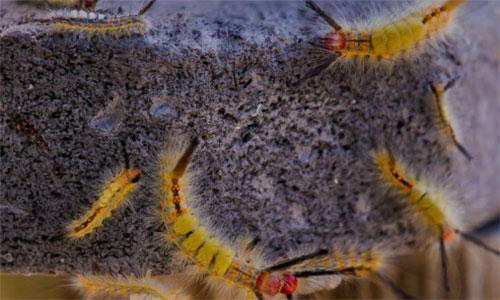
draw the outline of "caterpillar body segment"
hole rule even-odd
[[[432,100],[433,107],[435,112],[436,123],[443,134],[446,138],[448,144],[454,147],[460,151],[468,160],[472,160],[472,156],[463,145],[459,142],[455,132],[452,125],[452,118],[450,118],[446,105],[445,92],[451,87],[452,87],[458,78],[456,78],[445,85],[434,83],[430,83],[431,89],[433,93]]]
[[[191,299],[181,289],[167,285],[152,278],[148,272],[145,277],[138,278],[134,275],[126,276],[105,276],[85,275],[81,274],[77,275],[71,279],[71,285],[89,300],[97,297],[110,297],[122,299],[128,299],[136,295],[140,295],[140,299],[182,300]]]
[[[87,35],[87,39],[91,40],[94,36],[99,35],[104,38],[108,36],[111,36],[117,39],[124,36],[131,37],[134,32],[141,35],[145,32],[147,25],[142,18],[142,16],[157,0],[151,0],[135,15],[130,15],[110,16],[99,13],[84,11],[86,10],[59,11],[55,11],[50,18],[52,24],[58,32],[81,32]]]
[[[246,258],[229,243],[225,242],[209,229],[192,210],[194,195],[189,194],[190,189],[188,181],[189,175],[189,161],[198,142],[194,140],[188,145],[170,149],[159,159],[160,198],[161,217],[165,227],[167,240],[176,245],[184,257],[198,269],[214,278],[241,289],[248,294],[253,294],[259,298],[266,296],[271,297],[279,293],[290,296],[294,293],[297,285],[297,279],[285,271],[273,272],[265,270],[258,262],[262,259],[255,257],[251,259]],[[253,246],[249,246],[249,253],[254,253]],[[212,281],[212,285],[217,285]]]
[[[294,85],[298,85],[308,79],[317,75],[334,64],[349,61],[355,58],[366,58],[361,63],[373,61],[373,65],[381,65],[381,60],[392,61],[401,57],[411,57],[417,49],[421,48],[424,44],[429,43],[436,37],[440,36],[447,30],[456,10],[466,2],[466,0],[445,0],[441,5],[431,6],[421,10],[411,12],[388,22],[382,23],[366,24],[362,28],[355,25],[348,25],[342,26],[312,0],[306,0],[305,4],[329,25],[333,29],[323,37],[319,46],[324,55],[337,54],[330,59],[330,64],[323,64],[310,71]]]
[[[389,148],[372,152],[372,159],[379,172],[379,177],[383,185],[387,186],[401,195],[414,213],[416,219],[425,227],[432,237],[432,241],[439,243],[439,247],[442,266],[443,281],[446,291],[450,290],[448,281],[447,270],[447,263],[445,243],[453,241],[455,236],[459,235],[488,251],[493,253],[499,256],[499,251],[492,248],[467,234],[462,232],[460,228],[460,215],[457,209],[457,205],[452,202],[444,190],[440,189],[435,185],[418,178],[406,165],[398,160]]]
[[[81,217],[71,222],[67,228],[67,236],[70,238],[79,239],[92,232],[97,228],[101,226],[103,221],[111,216],[112,211],[119,207],[127,198],[127,197],[137,184],[141,177],[141,172],[139,168],[131,168],[119,172],[107,183],[104,186],[97,201],[95,201],[90,209]]]
[[[404,196],[405,201],[409,204],[419,217],[427,226],[431,231],[434,236],[439,237],[442,231],[444,240],[449,240],[454,234],[455,228],[460,227],[456,210],[443,191],[436,188],[422,180],[417,180],[416,175],[404,164],[398,160],[390,149],[387,148],[382,150],[372,152],[372,158],[380,173],[379,173],[382,183]]]

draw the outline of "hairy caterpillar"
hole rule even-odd
[[[298,292],[307,294],[327,289],[332,290],[336,288],[344,279],[353,278],[373,274],[387,286],[396,294],[404,299],[414,299],[400,288],[383,273],[386,263],[386,259],[381,251],[374,247],[353,247],[347,248],[343,247],[335,247],[327,253],[295,264],[285,263],[277,265],[270,270],[277,270],[285,268],[294,276],[298,278],[299,285]]]
[[[149,270],[145,276],[138,278],[134,275],[124,276],[99,276],[78,274],[71,279],[71,285],[85,296],[85,299],[91,299],[97,297],[110,297],[124,299],[128,299],[132,296],[137,295],[141,295],[141,299],[181,300],[186,300],[190,298],[180,289],[172,287],[168,284],[158,281],[151,277]]]
[[[89,12],[84,10],[60,11],[56,11],[49,19],[58,32],[64,32],[68,31],[75,32],[81,32],[87,34],[87,38],[90,40],[97,34],[103,37],[110,35],[117,39],[123,36],[130,37],[134,31],[142,35],[146,29],[146,25],[141,18],[144,13],[149,10],[156,0],[151,0],[135,15],[107,16],[101,13]]]
[[[445,85],[432,83],[430,84],[433,94],[432,101],[436,117],[436,122],[440,130],[442,131],[444,136],[448,139],[448,143],[456,147],[469,161],[473,158],[463,145],[458,141],[454,129],[453,131],[452,121],[447,111],[444,95],[444,92],[454,85],[458,77],[449,82]]]
[[[18,0],[18,2],[42,7],[45,6],[45,7],[61,9],[61,8],[74,9],[88,9],[86,10],[94,9],[96,5],[99,0]]]
[[[382,59],[388,59],[392,60],[404,56],[408,56],[420,48],[422,44],[431,42],[433,38],[444,32],[448,27],[456,9],[464,4],[467,0],[446,0],[441,5],[429,7],[421,11],[414,11],[388,23],[375,25],[347,25],[342,26],[331,16],[323,10],[312,0],[305,0],[306,6],[312,10],[334,30],[327,33],[318,47],[328,56],[322,64],[312,69],[293,85],[299,85],[310,78],[318,75],[326,69],[337,63],[348,62],[357,58],[367,58],[363,62],[370,60],[380,61]]]
[[[210,283],[223,290],[231,286],[230,293],[245,293],[247,297],[255,296],[260,299],[267,297],[272,297],[280,293],[291,299],[297,287],[297,278],[282,268],[274,270],[273,266],[265,267],[260,263],[261,259],[256,253],[252,242],[245,249],[247,253],[242,253],[211,231],[194,212],[195,195],[190,193],[189,180],[190,175],[188,166],[192,155],[198,143],[196,139],[186,146],[181,143],[170,148],[163,154],[159,160],[160,198],[161,217],[166,230],[166,238],[178,248],[185,260],[194,264],[194,272],[209,274],[209,278],[215,278]],[[326,253],[321,250],[314,253],[303,255],[284,263],[278,264],[290,266]],[[252,254],[251,259],[247,257],[248,253]]]
[[[480,241],[472,236],[460,230],[460,219],[457,213],[454,205],[447,196],[445,192],[435,187],[431,184],[421,179],[417,179],[416,175],[403,164],[397,160],[391,150],[387,148],[384,150],[372,152],[372,158],[379,171],[379,176],[383,184],[393,189],[403,196],[411,208],[415,213],[416,217],[428,229],[435,240],[439,242],[443,279],[445,289],[449,291],[449,286],[447,272],[447,264],[445,248],[444,244],[452,240],[457,233],[462,237],[499,256],[500,252],[484,244]]]
[[[81,217],[71,222],[67,228],[67,237],[72,238],[79,239],[90,233],[95,229],[101,226],[102,222],[111,216],[112,211],[122,204],[141,178],[141,172],[139,168],[131,168],[118,172],[103,188],[98,199],[86,213]]]

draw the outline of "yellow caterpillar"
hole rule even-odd
[[[122,204],[141,178],[141,172],[139,168],[132,168],[123,170],[113,177],[104,187],[97,201],[95,201],[91,208],[81,217],[71,222],[67,228],[67,236],[70,238],[79,239],[90,233],[95,229],[101,226],[102,222],[111,216],[112,211]]]
[[[306,6],[311,9],[328,24],[332,27],[333,31],[327,33],[322,41],[321,48],[328,54],[336,54],[321,65],[313,69],[294,85],[297,85],[308,79],[317,75],[340,59],[347,59],[357,57],[364,57],[377,60],[384,58],[394,59],[412,51],[444,31],[448,26],[455,10],[464,4],[467,0],[445,0],[441,5],[429,7],[423,11],[417,11],[389,23],[374,26],[370,28],[356,29],[354,25],[350,28],[345,28],[324,11],[312,0],[306,0]]]
[[[381,178],[383,182],[405,196],[406,201],[415,209],[435,236],[443,235],[444,240],[450,239],[454,233],[454,228],[459,228],[459,219],[452,204],[444,193],[439,191],[427,184],[422,180],[417,180],[413,172],[409,171],[405,165],[397,161],[391,150],[387,149],[372,153],[373,160],[379,169]]]
[[[448,197],[445,192],[437,188],[421,179],[417,179],[414,173],[410,170],[404,164],[397,160],[391,150],[387,149],[372,152],[372,158],[379,171],[379,176],[383,184],[401,194],[410,207],[415,213],[416,219],[420,220],[430,232],[434,239],[439,242],[443,273],[443,279],[445,288],[449,291],[449,287],[446,268],[447,268],[445,248],[444,243],[452,240],[456,234],[460,234],[464,238],[497,255],[500,255],[499,251],[492,248],[484,244],[475,238],[465,233],[460,230],[460,218],[456,208],[457,204],[454,204]]]
[[[71,279],[71,285],[85,296],[85,299],[91,299],[97,297],[110,297],[124,299],[130,299],[131,296],[142,296],[138,299],[184,300],[190,299],[187,295],[183,293],[181,289],[170,287],[163,282],[158,281],[152,278],[148,272],[145,277],[138,278],[134,275],[126,276],[99,276],[79,274]]]
[[[166,238],[179,249],[182,257],[195,266],[193,271],[211,275],[207,278],[212,285],[227,296],[238,298],[243,296],[253,298],[273,297],[279,293],[291,298],[297,287],[297,278],[284,269],[275,270],[271,267],[266,267],[261,263],[262,259],[253,248],[252,244],[246,247],[248,254],[242,253],[229,243],[222,241],[220,237],[207,227],[195,212],[194,208],[196,195],[192,192],[189,182],[190,178],[189,163],[198,141],[194,139],[189,145],[185,143],[171,144],[169,148],[159,160],[160,197],[161,217],[166,230]],[[286,264],[292,265],[319,255],[324,252],[319,252],[305,255],[293,259]]]
[[[432,101],[436,117],[436,122],[438,126],[448,140],[448,144],[450,144],[457,148],[468,160],[473,159],[471,155],[462,144],[458,141],[454,129],[453,131],[452,122],[446,108],[444,96],[444,92],[454,85],[455,84],[457,77],[445,85],[433,83],[431,86],[433,93]]]
[[[112,36],[116,39],[125,36],[130,37],[134,31],[135,31],[142,35],[146,29],[147,25],[141,18],[146,11],[149,10],[156,0],[150,0],[137,14],[113,16],[106,15],[99,13],[89,12],[85,10],[75,10],[69,11],[63,10],[53,12],[49,20],[58,32],[65,32],[69,31],[74,32],[81,32],[87,34],[87,38],[90,40],[97,34],[103,37]]]

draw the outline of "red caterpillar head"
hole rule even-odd
[[[297,287],[297,278],[289,273],[284,273],[279,276],[272,275],[267,272],[262,272],[258,277],[256,285],[256,289],[263,294],[269,296],[275,296],[279,292],[286,295],[292,295],[295,291]]]
[[[345,48],[346,44],[345,36],[343,32],[331,32],[327,33],[323,40],[323,44],[326,49],[333,52],[337,52],[341,51]]]

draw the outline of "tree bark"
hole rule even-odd
[[[369,72],[343,69],[327,71],[295,89],[290,85],[317,64],[307,42],[328,27],[320,22],[312,22],[300,2],[213,2],[180,4],[160,1],[147,16],[153,27],[142,37],[88,41],[73,34],[61,34],[40,23],[15,24],[4,18],[1,36],[0,177],[1,189],[0,264],[2,271],[33,272],[90,272],[94,262],[104,272],[130,273],[146,269],[165,274],[177,271],[171,265],[166,242],[158,240],[162,227],[146,219],[156,210],[156,159],[167,139],[195,135],[202,141],[194,156],[198,200],[202,205],[202,217],[227,238],[258,236],[260,245],[271,258],[308,246],[339,244],[390,244],[397,248],[413,248],[418,240],[416,226],[403,201],[386,193],[378,186],[369,163],[369,152],[374,146],[387,143],[438,186],[449,190],[450,202],[464,211],[463,228],[468,231],[497,216],[500,208],[498,184],[499,164],[499,109],[498,2],[471,12],[446,41],[427,48],[415,61],[395,63],[393,68]],[[126,158],[145,173],[129,207],[120,209],[91,236],[76,244],[63,236],[65,226],[93,204],[106,176],[125,165],[122,142],[126,145]],[[474,157],[470,163],[455,150],[448,150],[434,123],[428,82],[445,82],[460,75],[458,83],[448,93],[462,142]],[[351,9],[363,9],[357,2]]]

